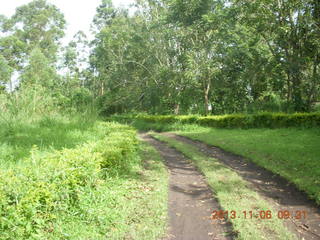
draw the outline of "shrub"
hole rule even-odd
[[[36,146],[32,151],[31,157],[25,160],[26,164],[22,166],[18,166],[13,170],[0,170],[0,227],[1,239],[43,239],[43,231],[49,231],[48,227],[55,219],[59,212],[77,208],[80,196],[86,188],[95,188],[106,175],[113,171],[122,171],[126,169],[135,158],[137,150],[136,132],[130,127],[114,123],[100,123],[105,132],[105,137],[99,141],[86,143],[74,149],[66,149],[45,155],[38,155]]]
[[[306,127],[304,128],[319,127],[320,125],[320,113],[297,113],[293,114],[275,113],[259,113],[257,114],[246,115],[244,114],[236,114],[217,116],[210,116],[204,117],[192,115],[188,116],[183,116],[169,115],[165,116],[157,115],[140,115],[132,116],[128,115],[124,116],[119,115],[111,118],[112,119],[119,121],[129,122],[133,120],[137,120],[142,121],[147,123],[158,124],[170,124],[177,123],[190,124],[195,123],[204,126],[220,128],[272,128],[295,127]]]

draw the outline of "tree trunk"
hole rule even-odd
[[[100,91],[101,89],[100,96],[102,96],[104,95],[104,84],[105,83],[101,82],[101,87]]]
[[[291,73],[287,72],[287,103],[289,107],[289,102],[290,104],[292,98],[291,94],[292,96],[291,89],[291,81],[290,74]]]
[[[302,96],[301,80],[302,76],[301,71],[301,67],[300,59],[301,57],[299,44],[298,42],[299,40],[292,39],[291,43],[293,51],[292,55],[290,58],[290,71],[292,83],[292,94],[294,106],[294,110],[297,112],[301,112],[304,111],[303,101]]]
[[[209,96],[210,86],[210,82],[208,82],[205,87],[204,92],[204,99],[205,111],[205,115],[207,116],[209,112]]]
[[[313,68],[312,81],[312,85],[310,91],[308,95],[308,103],[307,101],[308,107],[308,111],[311,111],[312,104],[315,100],[314,97],[315,99],[316,88],[318,80],[318,61],[318,56],[315,56],[313,63]]]
[[[177,115],[179,115],[180,109],[180,104],[178,103],[179,104],[175,104],[174,110],[174,114]]]

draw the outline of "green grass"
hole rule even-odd
[[[81,208],[74,209],[74,214],[65,214],[59,217],[58,221],[53,226],[54,232],[46,234],[46,239],[72,239],[99,240],[107,239],[118,240],[127,239],[146,240],[159,239],[166,234],[167,210],[167,200],[168,176],[167,171],[159,154],[154,148],[144,142],[139,151],[141,162],[137,162],[130,173],[116,177],[108,178],[100,183],[98,189],[90,189],[83,193],[80,200],[80,204]]]
[[[104,131],[101,131],[101,126],[97,123],[96,119],[92,119],[82,116],[78,116],[68,117],[59,115],[57,116],[44,117],[33,121],[22,121],[11,122],[9,126],[6,122],[0,122],[0,167],[6,167],[11,164],[13,164],[29,156],[32,148],[36,145],[41,152],[56,150],[60,150],[64,148],[72,148],[80,144],[90,141],[98,140],[103,137]]]
[[[188,130],[186,126],[184,130],[177,132],[187,137],[220,147],[226,150],[243,156],[251,160],[257,164],[282,176],[294,184],[300,189],[304,191],[320,205],[320,128],[308,129],[286,128],[288,129],[250,129],[246,130],[236,129],[216,129],[201,127],[197,127],[191,126]]]
[[[166,169],[155,149],[138,141],[136,137],[136,131],[131,127],[111,122],[107,123],[81,117],[52,116],[29,121],[13,121],[9,124],[0,121],[0,239],[6,240],[17,239],[87,239],[158,239],[164,235],[166,228],[167,204],[167,174]]]
[[[178,132],[178,134],[216,146],[220,147],[227,151],[243,156],[261,166],[285,178],[296,185],[299,189],[306,192],[311,199],[315,200],[317,204],[320,204],[320,132],[320,128],[313,128],[309,129],[303,128],[260,129],[220,129],[204,127],[194,124],[185,124],[175,123],[171,124],[149,123],[139,120],[134,120],[131,125],[141,130],[170,131]]]
[[[289,239],[296,239],[296,237],[285,228],[282,221],[276,217],[276,212],[268,202],[264,200],[255,192],[248,187],[246,181],[245,181],[233,171],[221,164],[215,159],[209,158],[197,150],[195,147],[158,134],[153,134],[156,138],[167,143],[181,152],[193,161],[200,170],[205,175],[208,182],[214,192],[215,197],[219,200],[220,204],[224,210],[235,211],[238,217],[234,219],[229,218],[233,225],[233,230],[237,235],[237,239],[245,240],[280,239],[286,240]],[[270,219],[245,218],[243,212],[253,211],[254,214],[258,214],[261,211],[266,211],[270,209],[274,216]]]

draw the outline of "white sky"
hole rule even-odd
[[[65,16],[66,21],[67,23],[66,36],[63,42],[66,43],[72,38],[74,34],[80,30],[84,31],[90,38],[90,33],[89,29],[97,8],[102,1],[100,0],[46,0],[49,2],[57,6]],[[0,13],[8,17],[15,13],[15,8],[28,3],[32,0],[1,0]],[[115,6],[128,5],[134,2],[134,0],[113,0],[113,3]]]

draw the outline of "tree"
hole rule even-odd
[[[244,24],[253,27],[256,33],[263,37],[275,59],[286,74],[286,93],[288,102],[292,104],[295,111],[303,111],[309,109],[311,104],[310,97],[313,98],[316,94],[316,87],[317,83],[313,82],[316,78],[319,62],[318,58],[319,54],[319,16],[315,13],[319,13],[319,2],[311,0],[305,1],[294,0],[290,1],[285,1],[281,0],[275,1],[260,0],[251,1],[244,0],[236,1],[235,7],[241,8],[243,13],[241,17]]]
[[[8,64],[5,58],[1,55],[0,56],[0,86],[3,86],[11,82],[11,76],[13,72],[13,70]]]
[[[10,52],[10,58],[16,58],[24,59],[17,62],[21,65],[21,61],[23,63],[29,55],[33,49],[38,48],[42,51],[46,58],[53,62],[56,60],[56,56],[59,46],[58,44],[60,39],[64,36],[65,21],[63,15],[56,6],[50,4],[45,0],[35,0],[27,4],[17,8],[15,14],[10,18],[6,20],[2,28],[8,36],[3,39],[0,43],[0,48],[3,51],[9,47],[14,50]],[[18,48],[15,46],[18,45]]]
[[[87,71],[89,59],[88,60],[89,54],[89,43],[87,39],[87,36],[81,31],[80,31],[74,35],[73,39],[64,50],[63,61],[63,65],[68,71],[68,75],[76,80],[79,86],[84,86],[85,84],[86,73]]]
[[[92,42],[91,67],[94,76],[91,87],[102,100],[104,108],[113,110],[108,112],[126,111],[146,111],[152,113],[191,113],[219,114],[239,112],[268,111],[310,111],[312,104],[319,96],[319,85],[320,9],[318,1],[312,0],[303,1],[235,0],[192,0],[187,3],[182,0],[142,0],[135,3],[138,10],[134,15],[128,15],[127,11],[114,8],[110,1],[106,1],[99,7],[96,19],[96,39]]]
[[[24,69],[20,77],[21,81],[22,88],[25,87],[41,86],[49,90],[53,90],[54,87],[56,83],[57,77],[55,69],[51,66],[49,61],[42,52],[39,48],[36,48],[31,52],[28,64]]]
[[[100,31],[106,26],[111,24],[113,19],[115,18],[117,14],[117,10],[114,7],[112,3],[112,0],[102,0],[102,2],[97,9],[97,12],[94,18],[93,23],[96,28],[96,31]]]

